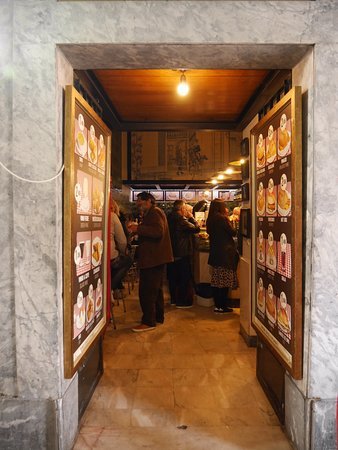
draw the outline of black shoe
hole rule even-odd
[[[233,311],[233,309],[228,307],[222,307],[224,308],[219,308],[218,311],[219,314],[228,313],[234,312]]]

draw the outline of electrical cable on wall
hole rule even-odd
[[[31,183],[46,183],[51,181],[59,177],[62,173],[64,169],[64,164],[63,164],[58,173],[54,176],[48,179],[42,180],[32,180],[24,178],[16,174],[10,170],[0,161],[0,165],[10,174],[14,177],[22,181],[28,182]]]

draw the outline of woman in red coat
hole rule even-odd
[[[212,268],[211,283],[215,305],[214,313],[220,313],[233,312],[229,305],[228,294],[229,288],[234,289],[238,287],[237,268],[239,257],[233,237],[236,235],[236,231],[233,229],[227,216],[227,210],[224,201],[220,199],[216,199],[211,202],[207,222],[207,233],[209,234],[210,248],[208,263]]]

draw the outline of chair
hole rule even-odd
[[[111,306],[110,311],[111,315],[111,319],[110,319],[113,324],[114,329],[116,330],[116,322],[115,320],[113,308],[114,308],[114,300],[115,300],[113,295],[113,291],[111,291]]]
[[[126,281],[128,285],[128,293],[130,294],[131,292],[134,288],[134,284],[137,282],[138,278],[138,270],[137,263],[135,259],[135,254],[137,246],[132,244],[131,248],[130,253],[129,253],[133,261],[133,262],[126,275],[124,281]]]

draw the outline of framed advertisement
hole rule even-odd
[[[164,191],[161,191],[158,190],[154,191],[150,191],[150,194],[152,194],[156,201],[164,201]]]
[[[196,198],[196,193],[195,191],[187,190],[183,190],[181,191],[182,199],[183,200],[187,202],[195,202]]]
[[[111,132],[91,107],[72,86],[65,86],[65,100],[64,161],[65,166],[64,177],[64,265],[63,269],[64,291],[64,370],[65,378],[71,378],[91,346],[98,338],[106,326],[107,278],[106,263],[107,259],[108,229]]]
[[[165,191],[165,200],[171,202],[173,202],[180,199],[180,191]]]
[[[144,191],[142,191],[138,190],[140,191],[132,191],[132,200],[135,201],[137,200],[138,193],[139,194]]]
[[[302,154],[301,117],[301,87],[294,87],[270,112],[251,130],[254,146],[254,173],[252,189],[253,220],[252,235],[254,264],[252,277],[253,287],[252,324],[258,334],[294,379],[302,379],[302,342],[303,338],[302,301]]]

